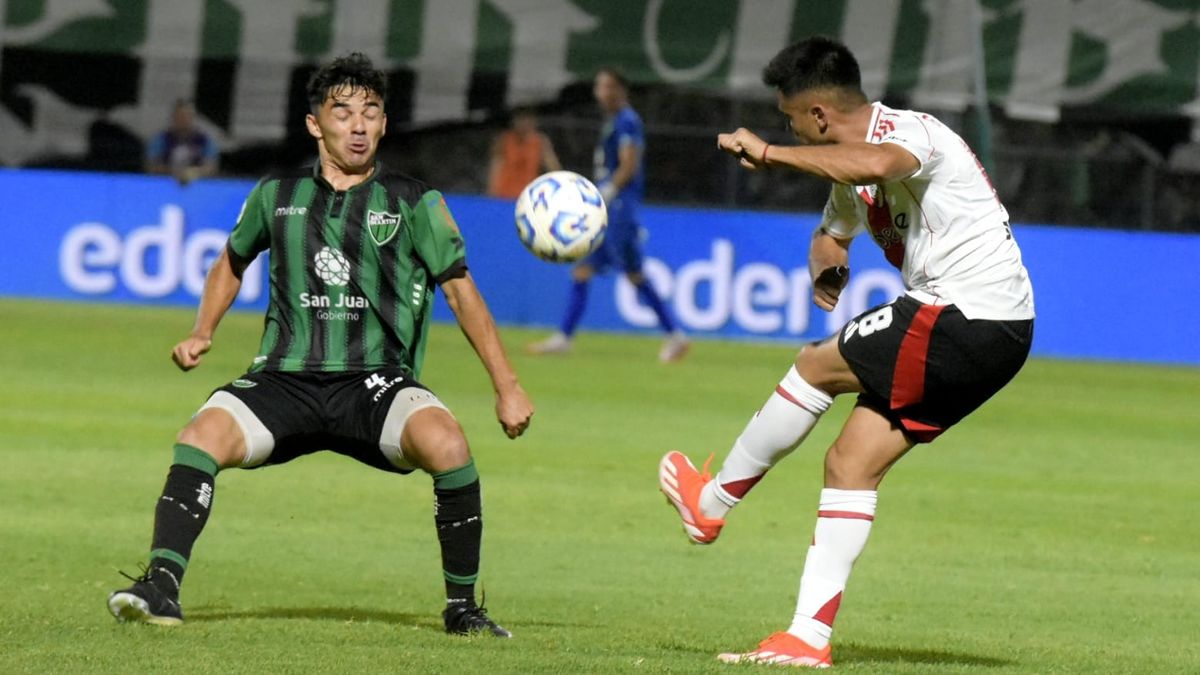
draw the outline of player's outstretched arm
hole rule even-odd
[[[898,144],[892,143],[871,144],[866,142],[800,146],[772,145],[746,129],[740,128],[736,132],[718,135],[718,148],[740,159],[741,166],[750,169],[780,166],[817,176],[839,183],[853,185],[869,185],[907,178],[920,169],[920,164],[914,156]]]
[[[547,171],[559,171],[563,169],[561,162],[549,137],[544,133],[540,133],[542,141],[542,163]]]
[[[741,165],[745,168],[753,170],[766,166],[766,154],[772,146],[752,132],[744,128],[740,128],[731,133],[723,133],[718,135],[718,148],[727,153],[739,159]]]
[[[497,136],[493,141],[489,159],[488,175],[487,180],[487,193],[492,196],[496,196],[498,194],[503,162],[502,137]]]
[[[618,164],[608,179],[597,186],[606,202],[610,202],[614,200],[621,190],[633,180],[641,164],[641,149],[636,143],[623,143],[618,150]]]
[[[223,249],[208,273],[194,326],[190,334],[175,346],[172,352],[172,359],[181,370],[187,371],[199,365],[201,358],[211,347],[213,335],[222,317],[227,311],[241,288],[241,277],[244,267],[236,265],[230,260],[227,249]]]
[[[497,398],[496,409],[497,417],[507,436],[512,439],[520,436],[528,426],[534,411],[531,401],[521,386],[505,352],[492,316],[469,273],[464,276],[444,282],[441,287],[453,312],[464,334],[476,352],[491,378]]]
[[[809,269],[813,279],[812,285],[814,302],[817,306],[826,311],[832,311],[837,304],[841,291],[849,280],[848,253],[851,240],[834,237],[820,227],[814,234],[810,248]]]

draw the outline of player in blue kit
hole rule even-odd
[[[645,142],[642,120],[628,102],[628,82],[620,72],[610,67],[599,69],[595,77],[593,94],[606,117],[595,152],[595,181],[607,205],[609,226],[602,246],[572,269],[573,286],[560,330],[544,340],[527,346],[531,354],[566,353],[586,307],[590,280],[596,274],[619,268],[634,287],[641,301],[655,312],[662,329],[668,336],[659,353],[661,362],[679,361],[687,354],[689,342],[642,271],[641,228],[637,212],[643,198],[645,181],[643,163]]]

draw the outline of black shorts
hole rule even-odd
[[[423,407],[445,407],[429,389],[409,377],[399,368],[384,368],[374,371],[326,372],[261,371],[249,373],[215,390],[205,406],[226,409],[237,420],[247,438],[247,456],[242,468],[281,464],[301,456],[322,450],[331,450],[383,470],[405,473],[412,472],[412,467],[404,462],[399,450],[399,434],[408,415]]]
[[[1013,378],[1027,359],[1032,340],[1033,320],[998,320],[968,319],[953,305],[925,305],[906,295],[892,302],[865,312],[844,326],[839,337],[839,351],[866,390],[859,397],[859,403],[877,410],[897,424],[915,442],[929,442],[985,402]]]

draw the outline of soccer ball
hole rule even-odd
[[[573,262],[581,259],[596,249],[602,243],[607,225],[607,211],[604,201],[595,185],[584,177],[569,171],[555,171],[539,176],[523,189],[516,203],[515,214],[516,227],[521,241],[528,250],[541,259],[554,262]]]

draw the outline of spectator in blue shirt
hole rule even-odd
[[[146,169],[148,173],[173,176],[182,184],[186,184],[198,178],[214,175],[218,167],[218,151],[215,141],[195,124],[195,109],[190,101],[178,100],[174,107],[170,126],[152,139],[148,148],[146,160]]]

